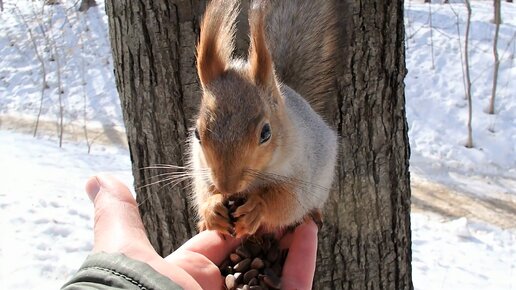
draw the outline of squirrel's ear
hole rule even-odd
[[[224,73],[227,66],[230,61],[234,48],[235,22],[239,13],[238,0],[213,0],[207,7],[202,21],[200,27],[200,38],[197,47],[197,69],[199,78],[202,85],[204,87]]]
[[[273,63],[271,55],[267,46],[265,34],[265,17],[267,8],[263,1],[253,1],[249,14],[250,36],[250,47],[249,54],[250,70],[249,72],[252,78],[257,85],[266,86],[271,86],[274,81]]]

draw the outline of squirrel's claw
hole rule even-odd
[[[262,220],[263,210],[265,204],[262,198],[255,194],[250,196],[245,203],[236,209],[232,216],[236,218],[235,227],[235,233],[237,237],[241,237],[247,235],[251,235],[255,233],[259,228],[261,224]]]
[[[233,231],[233,227],[230,221],[228,210],[223,203],[223,197],[220,193],[210,196],[205,205],[201,210],[201,220],[198,224],[199,231],[208,230],[215,230],[224,234],[231,235]]]

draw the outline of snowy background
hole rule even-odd
[[[83,13],[77,11],[77,1],[66,0],[62,5],[43,6],[42,1],[6,0],[0,16],[0,174],[0,284],[2,289],[58,289],[80,265],[92,247],[92,206],[82,188],[88,177],[99,172],[109,172],[119,177],[128,185],[132,185],[129,155],[125,145],[123,122],[114,80],[104,3]],[[486,114],[491,92],[494,59],[492,49],[494,30],[492,1],[474,1],[470,45],[470,57],[473,100],[473,131],[474,149],[465,149],[467,111],[460,54],[464,54],[466,10],[461,0],[449,4],[424,4],[419,1],[405,1],[406,51],[408,74],[406,78],[406,97],[411,149],[413,270],[415,289],[516,289],[516,68],[515,64],[516,40],[516,4],[503,3],[498,49],[501,61],[495,115]],[[38,130],[33,138],[35,122],[39,114]],[[61,130],[63,135],[62,148],[58,145]]]

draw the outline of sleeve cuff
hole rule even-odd
[[[116,289],[161,290],[174,289],[183,289],[168,278],[162,275],[148,265],[142,262],[134,260],[122,254],[95,253],[89,256],[74,276],[60,289],[65,290]]]

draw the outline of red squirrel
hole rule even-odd
[[[328,92],[334,83],[333,77],[336,34],[334,9],[329,1],[297,0],[252,1],[249,12],[250,46],[247,59],[233,58],[236,19],[239,13],[239,4],[237,0],[213,0],[208,4],[201,25],[199,42],[197,46],[197,69],[202,89],[202,100],[190,143],[189,163],[194,173],[193,200],[198,212],[200,230],[214,230],[239,237],[254,234],[260,228],[271,231],[296,225],[307,218],[321,219],[320,211],[327,199],[334,175],[337,151],[337,135],[309,104],[329,98]],[[246,201],[230,214],[225,204],[226,199],[241,195]]]

